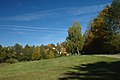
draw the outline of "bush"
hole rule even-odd
[[[61,56],[67,56],[67,54],[65,53],[61,53]]]
[[[4,57],[0,55],[0,63],[4,62]]]
[[[51,49],[49,53],[49,58],[55,58],[55,55],[53,54],[55,54]]]
[[[9,63],[13,64],[11,63],[15,63],[20,62],[16,59],[11,58],[13,59],[8,59],[4,62]]]

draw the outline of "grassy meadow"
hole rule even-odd
[[[35,61],[25,62],[21,62],[13,64],[6,64],[4,63],[0,64],[0,80],[120,80],[120,59],[104,57],[102,56],[84,55],[80,56],[73,56],[63,57],[51,59]]]

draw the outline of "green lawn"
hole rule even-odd
[[[84,56],[75,56],[63,57],[51,59],[36,61],[25,62],[21,62],[13,64],[0,64],[0,80],[120,80],[120,59],[110,58],[98,56],[82,55]]]

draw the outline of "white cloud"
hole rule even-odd
[[[1,17],[0,20],[9,21],[29,21],[42,19],[58,17],[67,16],[73,16],[83,14],[92,13],[97,12],[104,8],[107,4],[103,4],[99,5],[91,6],[84,7],[80,7],[66,8],[60,8],[48,10],[43,11],[39,11],[30,13],[28,13],[20,15],[5,17]]]

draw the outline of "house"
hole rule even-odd
[[[60,50],[60,54],[66,56],[70,55],[66,53],[68,52],[67,51],[65,47],[64,49],[63,46]]]

